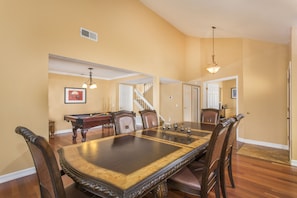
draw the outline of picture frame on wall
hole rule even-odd
[[[237,97],[237,88],[231,88],[231,97],[232,99],[236,99]]]
[[[84,88],[79,88],[65,87],[64,90],[64,103],[67,104],[85,104],[86,102],[86,89]]]

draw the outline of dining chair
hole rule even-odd
[[[136,123],[135,119],[136,115],[135,112],[131,111],[124,110],[120,110],[120,111],[112,113],[112,117],[115,128],[115,134],[117,135],[125,133],[128,133],[136,131]]]
[[[201,109],[201,123],[210,124],[218,124],[220,120],[220,110],[212,108],[204,108],[206,109]],[[199,153],[196,157],[196,160],[198,160],[204,157],[206,153],[207,147]]]
[[[216,125],[216,126],[212,133],[204,160],[202,162],[194,161],[170,178],[169,178],[167,182],[169,188],[181,191],[185,193],[198,196],[202,198],[207,198],[210,191],[214,189],[217,198],[220,197],[220,184],[219,186],[220,178],[220,162],[223,145],[228,131],[229,125],[235,120],[231,118],[223,121]]]
[[[64,187],[61,176],[64,174],[63,171],[60,171],[54,154],[49,144],[44,137],[38,136],[28,129],[19,125],[15,130],[16,133],[23,136],[28,146],[35,165],[36,170],[38,179],[41,196],[43,198],[67,198],[65,197],[74,198],[96,197],[96,196],[86,191],[84,192],[77,187],[75,183],[74,183],[69,186],[65,188]]]
[[[158,122],[158,118],[157,113],[155,110],[145,109],[146,110],[139,111],[142,121],[143,127],[143,129],[151,128],[159,126]]]
[[[222,152],[222,158],[220,168],[221,168],[220,173],[220,181],[223,198],[226,198],[227,196],[226,190],[225,173],[225,168],[227,168],[228,172],[229,179],[231,184],[232,188],[235,188],[235,185],[232,172],[232,159],[233,147],[235,143],[236,139],[236,132],[239,124],[242,118],[244,118],[243,114],[239,114],[235,117],[235,122],[231,123],[228,130],[228,136],[226,139],[224,147],[225,152]]]
[[[220,120],[220,111],[219,109],[209,108],[204,108],[206,109],[201,109],[201,122],[203,123],[207,123],[218,124]]]

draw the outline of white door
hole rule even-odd
[[[200,120],[200,87],[194,86],[192,86],[192,113],[191,118],[192,116],[192,122],[199,122]]]
[[[199,122],[200,118],[200,87],[196,86],[188,85],[184,84],[183,87],[183,119],[184,121],[193,122]]]
[[[184,83],[183,88],[183,118],[185,122],[188,121],[186,122],[191,122],[191,86],[189,85],[185,85]]]
[[[124,110],[133,111],[133,86],[129,85],[120,84],[119,87],[119,110]]]
[[[219,109],[220,105],[219,106],[220,97],[220,93],[219,84],[217,83],[209,83],[207,86],[207,106],[208,108],[212,108]]]

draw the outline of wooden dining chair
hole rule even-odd
[[[207,123],[218,124],[220,120],[220,111],[219,109],[209,108],[204,108],[206,109],[201,109],[201,123]]]
[[[115,134],[117,135],[125,133],[135,132],[136,130],[136,123],[135,119],[136,115],[135,112],[131,111],[124,110],[120,110],[120,111],[112,113],[112,117],[115,128]]]
[[[229,127],[228,131],[228,135],[226,139],[224,147],[225,151],[226,152],[222,152],[222,157],[221,164],[220,169],[221,167],[220,174],[220,181],[223,198],[226,198],[227,196],[226,189],[225,172],[225,168],[227,168],[228,172],[229,179],[231,184],[232,188],[235,188],[235,185],[232,172],[232,159],[233,147],[235,143],[236,139],[236,132],[239,124],[242,118],[244,118],[243,114],[239,114],[235,117],[235,122],[232,123]]]
[[[169,188],[181,191],[189,194],[198,196],[202,198],[207,198],[210,191],[214,189],[217,198],[220,197],[220,184],[219,186],[220,178],[220,162],[223,145],[228,131],[229,125],[235,120],[231,118],[218,124],[213,131],[211,136],[205,157],[204,162],[194,161],[170,178],[169,178],[167,182]]]
[[[145,109],[146,110],[139,111],[142,121],[143,127],[143,129],[151,128],[159,126],[158,122],[158,118],[157,113],[155,110]]]
[[[60,171],[54,154],[51,148],[46,139],[42,137],[35,134],[27,128],[19,126],[15,130],[16,133],[23,136],[28,146],[35,165],[36,170],[38,178],[39,185],[41,196],[43,198],[67,198],[65,197],[74,198],[97,197],[89,192],[84,192],[77,187],[74,183],[69,186],[65,189],[61,177],[61,173],[64,174],[62,171]]]

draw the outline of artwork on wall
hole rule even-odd
[[[237,88],[231,88],[231,97],[232,99],[236,99],[237,97]]]
[[[86,89],[84,88],[77,88],[65,87],[64,90],[64,103],[67,104],[82,104],[86,103]]]

